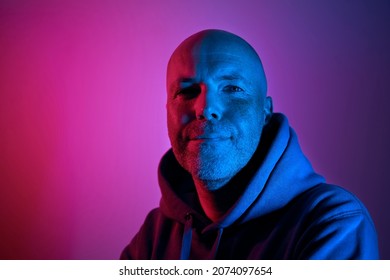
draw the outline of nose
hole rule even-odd
[[[201,90],[200,94],[196,97],[195,110],[197,120],[203,120],[203,119],[211,121],[212,120],[220,120],[222,115],[222,106],[220,98],[217,91],[213,90],[209,87],[203,84],[201,86]]]

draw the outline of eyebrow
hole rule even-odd
[[[219,76],[216,77],[216,80],[245,80],[245,78],[241,75],[237,73],[232,73],[234,74],[227,74]]]
[[[230,80],[228,81],[237,80],[246,80],[243,76],[238,73],[234,73],[230,74],[224,74],[216,77],[215,80]],[[185,83],[193,83],[197,80],[194,78],[188,77],[184,77],[176,80],[177,85],[178,84]]]
[[[192,83],[196,80],[194,78],[186,77],[184,78],[180,78],[175,81],[179,84],[184,83]]]

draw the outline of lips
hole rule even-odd
[[[209,122],[195,122],[189,124],[184,130],[184,138],[188,141],[196,141],[205,142],[220,141],[227,140],[232,138],[232,130],[229,126],[220,124],[217,125]]]
[[[190,141],[217,141],[230,139],[230,136],[223,135],[211,134],[202,134],[202,135],[190,137],[189,138]]]

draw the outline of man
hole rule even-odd
[[[171,56],[167,71],[167,108],[168,130],[172,148],[163,156],[159,168],[159,182],[162,194],[160,207],[151,211],[140,230],[122,253],[121,259],[378,259],[377,239],[374,225],[366,209],[356,197],[340,187],[326,184],[321,176],[315,173],[300,148],[295,134],[284,115],[273,112],[272,101],[266,94],[266,80],[262,64],[255,50],[239,36],[220,30],[205,30],[191,36],[181,43]]]

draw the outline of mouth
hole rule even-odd
[[[212,142],[225,141],[230,139],[231,138],[227,136],[215,135],[199,135],[201,136],[191,137],[190,136],[189,141],[202,142]]]
[[[184,133],[185,138],[184,139],[190,143],[194,143],[201,144],[205,143],[216,144],[220,142],[233,141],[234,135],[234,129],[230,128],[228,125],[224,125],[220,124],[218,126],[207,122],[198,124],[196,123],[187,127]]]

